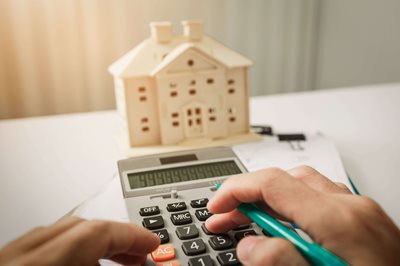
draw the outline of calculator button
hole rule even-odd
[[[210,256],[206,255],[206,256],[197,257],[195,258],[191,258],[189,261],[189,266],[213,266],[214,264],[214,263]]]
[[[205,225],[204,222],[201,227],[205,234],[210,235],[215,235],[215,234],[209,231],[208,230]]]
[[[233,246],[233,242],[231,238],[227,235],[221,235],[217,236],[214,236],[209,239],[209,243],[211,247],[215,250],[223,250],[231,248]]]
[[[191,224],[193,225],[190,225],[178,227],[177,228],[176,232],[179,239],[185,240],[194,238],[198,237],[199,233],[199,232],[195,225]]]
[[[246,231],[238,232],[235,234],[235,238],[238,242],[239,241],[243,238],[250,235],[257,235],[257,233],[253,230],[248,230]]]
[[[169,212],[173,212],[185,210],[187,209],[186,203],[184,202],[175,202],[177,203],[172,203],[167,205],[167,209]]]
[[[173,245],[171,244],[164,244],[166,245],[161,245],[155,250],[154,250],[151,254],[153,261],[157,262],[161,262],[174,259],[175,257],[175,249]]]
[[[183,242],[182,247],[183,250],[186,255],[191,256],[201,254],[206,252],[206,248],[205,244],[202,239],[197,239],[191,241]]]
[[[139,214],[142,216],[148,216],[160,214],[160,210],[158,206],[152,206],[150,207],[145,207],[140,209]]]
[[[153,231],[154,235],[155,233],[156,235],[160,240],[162,245],[163,244],[168,243],[169,241],[169,235],[167,230],[166,229],[162,229],[162,230]]]
[[[201,198],[203,199],[192,200],[190,203],[190,205],[194,208],[201,208],[206,207],[207,203],[208,203],[208,199],[206,198]]]
[[[144,218],[142,223],[144,227],[145,227],[150,230],[156,229],[160,229],[160,228],[164,227],[164,222],[162,216],[156,216],[154,217]]]
[[[207,210],[209,209],[203,208],[205,209],[200,209],[195,211],[195,214],[198,220],[203,221],[207,220],[208,218],[212,216],[212,213]]]
[[[240,263],[237,257],[236,252],[237,251],[226,251],[228,252],[219,253],[217,257],[217,259],[222,266],[231,266],[240,265]]]
[[[187,210],[186,212],[176,213],[172,214],[171,217],[171,221],[172,221],[174,225],[182,225],[187,224],[192,222],[192,219],[190,214]]]
[[[160,263],[157,263],[156,266],[179,266],[181,265],[179,261],[175,260],[171,261],[168,261]]]
[[[245,225],[241,225],[233,229],[235,231],[243,230],[248,229],[250,228],[250,224],[243,224]]]
[[[264,229],[263,228],[262,232],[265,236],[272,237],[272,235]]]

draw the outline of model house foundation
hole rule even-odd
[[[109,70],[114,77],[117,108],[121,116],[124,129],[128,134],[130,146],[178,145],[184,142],[201,139],[215,140],[227,138],[231,136],[249,134],[248,91],[248,68],[252,63],[249,59],[203,34],[203,24],[199,21],[183,21],[182,35],[173,35],[171,22],[154,22],[150,24],[151,36],[110,66]]]

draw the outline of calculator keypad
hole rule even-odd
[[[151,253],[151,257],[156,266],[178,266],[182,265],[197,266],[210,266],[219,265],[221,266],[240,265],[235,249],[238,242],[244,237],[251,235],[257,235],[261,230],[255,232],[250,224],[241,226],[226,234],[219,235],[208,231],[204,222],[213,215],[206,207],[208,200],[207,198],[198,198],[200,199],[191,200],[188,206],[184,201],[169,203],[162,208],[155,206],[144,207],[139,209],[139,213],[143,218],[143,226],[150,230],[159,237],[161,244],[156,250]],[[170,222],[163,219],[165,215],[170,216]],[[171,222],[175,228],[175,233],[171,231]],[[192,219],[192,214],[196,217]],[[182,258],[187,256],[187,259]],[[182,264],[182,259],[185,264]]]
[[[179,239],[185,240],[195,238],[199,236],[199,232],[196,226],[192,224],[192,225],[177,227],[176,232]]]

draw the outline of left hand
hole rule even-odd
[[[143,227],[132,224],[124,223],[101,221],[96,220],[90,221],[75,217],[67,217],[48,227],[36,228],[5,246],[0,251],[0,265],[98,265],[98,260],[102,258],[109,259],[124,264],[132,265],[143,264],[146,259],[146,255],[158,247],[160,242],[159,238],[154,234]]]

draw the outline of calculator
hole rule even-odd
[[[227,147],[217,147],[188,151],[168,153],[127,159],[118,161],[118,166],[123,193],[130,221],[136,224],[140,224],[150,230],[160,238],[161,244],[156,250],[149,254],[145,265],[170,266],[187,265],[191,266],[234,265],[240,265],[236,252],[237,243],[244,237],[251,235],[259,235],[263,233],[260,227],[254,224],[243,225],[224,234],[214,234],[208,231],[204,223],[212,214],[206,208],[208,202],[215,192],[217,183],[221,183],[230,176],[246,172],[246,169],[232,150]]]

